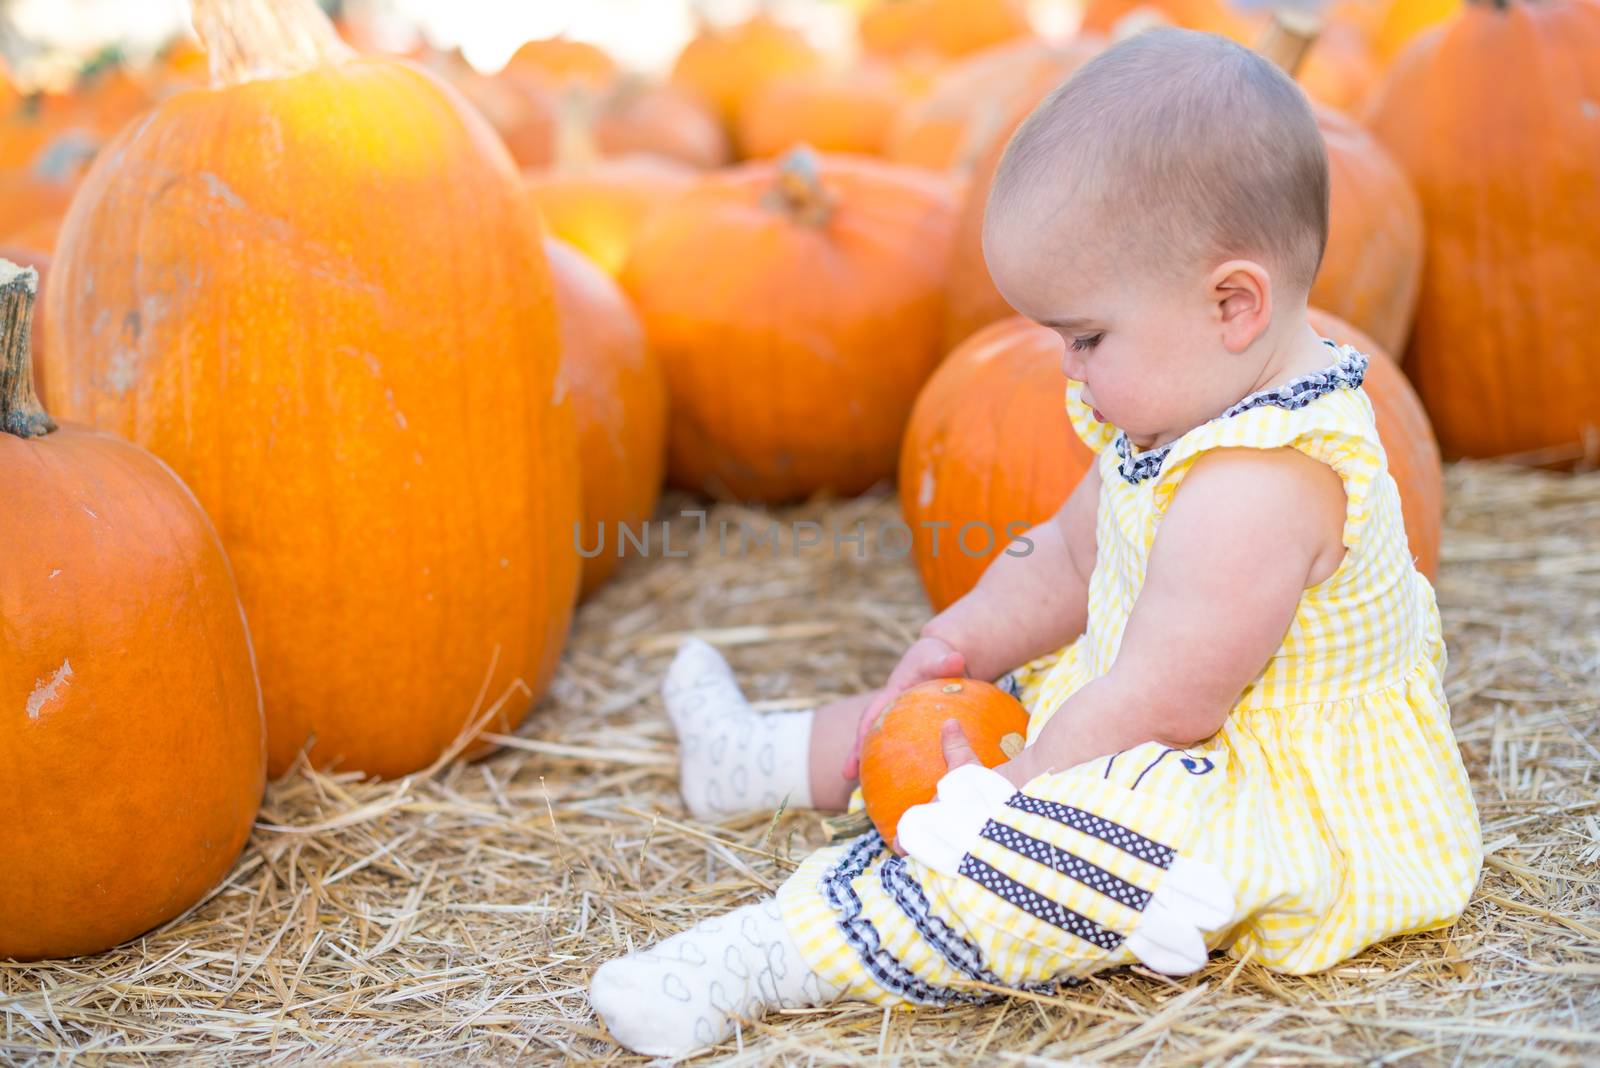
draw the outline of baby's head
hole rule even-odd
[[[991,274],[1004,296],[1020,312],[1059,331],[1067,344],[1066,373],[1087,384],[1084,397],[1137,444],[1182,432],[1214,416],[1253,387],[1278,349],[1304,336],[1306,298],[1327,240],[1329,179],[1323,140],[1305,96],[1281,71],[1254,53],[1218,36],[1162,29],[1132,37],[1085,65],[1028,117],[1009,144],[995,176],[985,219],[984,248]]]

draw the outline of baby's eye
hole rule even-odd
[[[1083,352],[1092,350],[1098,345],[1104,336],[1104,333],[1074,338],[1072,342],[1072,348],[1076,351]]]

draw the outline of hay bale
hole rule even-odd
[[[703,826],[685,817],[675,789],[675,745],[655,687],[678,636],[700,632],[722,645],[751,695],[775,707],[805,706],[878,683],[928,612],[910,563],[835,553],[828,532],[877,527],[895,517],[893,501],[883,496],[786,509],[776,518],[820,523],[824,544],[795,551],[793,541],[718,554],[717,524],[764,530],[773,517],[726,504],[711,510],[707,544],[682,557],[635,560],[580,613],[567,657],[549,696],[496,757],[379,784],[299,768],[270,788],[253,840],[227,882],[195,909],[145,938],[94,958],[0,967],[0,1059],[237,1064],[247,1058],[554,1062],[616,1055],[585,1003],[586,981],[597,963],[770,891],[820,838],[812,815],[785,811]],[[1081,1059],[1131,1064],[1595,1062],[1600,1048],[1600,474],[1561,476],[1478,464],[1451,468],[1440,593],[1451,656],[1448,688],[1491,851],[1483,883],[1463,921],[1451,930],[1390,941],[1323,975],[1292,979],[1219,956],[1200,974],[1177,981],[1134,969],[1095,978],[1056,996],[1017,996],[991,1005],[893,1014],[860,1004],[785,1014],[750,1026],[717,1053],[737,1063],[881,1060],[893,1064]],[[673,524],[673,552],[688,546],[698,521],[680,516]],[[669,497],[663,516],[693,504]]]

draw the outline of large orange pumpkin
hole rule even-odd
[[[991,684],[967,678],[950,678],[928,681],[903,692],[878,718],[863,741],[859,779],[866,812],[886,842],[894,842],[899,821],[908,808],[934,800],[938,781],[948,772],[941,739],[943,722],[956,718],[979,761],[990,768],[1004,762],[1023,748],[1029,716],[1019,701]]]
[[[260,691],[237,589],[216,534],[193,497],[165,466],[144,451],[110,435],[53,424],[38,405],[30,382],[26,334],[35,277],[0,259],[0,596],[0,707],[0,821],[8,854],[0,870],[0,959],[62,957],[101,951],[166,921],[193,905],[228,872],[250,831],[264,785],[265,755]]]
[[[1600,306],[1593,285],[1600,272],[1600,5],[1589,0],[1470,2],[1452,21],[1424,35],[1396,62],[1368,124],[1409,174],[1422,201],[1428,246],[1420,304],[1405,364],[1427,407],[1447,455],[1481,457],[1524,452],[1549,463],[1596,456],[1600,422],[1600,363],[1593,340],[1600,335]]]
[[[799,75],[774,79],[753,93],[746,101],[739,118],[739,142],[747,158],[775,157],[804,142],[819,151],[881,155],[892,123],[908,96],[894,74],[884,67],[865,66],[838,73]]]
[[[694,170],[668,160],[642,157],[595,160],[586,164],[524,172],[527,195],[540,211],[551,233],[578,248],[611,274],[618,275],[640,229],[654,213],[692,188],[697,181]]]
[[[547,238],[544,244],[552,269],[560,318],[563,372],[572,395],[578,433],[583,501],[583,551],[599,551],[583,560],[582,593],[588,596],[616,570],[622,545],[619,525],[635,530],[652,515],[660,493],[664,469],[667,410],[665,383],[658,360],[646,345],[642,326],[618,283],[576,249],[557,239]]]
[[[1392,60],[1418,36],[1454,15],[1462,9],[1464,0],[1387,0],[1383,17],[1376,30],[1374,42],[1381,57]]]
[[[747,21],[725,29],[704,25],[679,54],[671,73],[672,83],[702,99],[716,111],[727,129],[735,133],[741,109],[747,99],[769,80],[819,70],[824,66],[822,54],[797,31],[760,12]]]
[[[1309,297],[1312,305],[1328,309],[1373,336],[1386,351],[1401,352],[1412,327],[1421,281],[1424,253],[1424,228],[1418,196],[1392,156],[1359,124],[1330,108],[1318,107],[1315,112],[1326,144],[1330,173],[1329,237],[1322,263]]]
[[[786,500],[825,490],[850,495],[892,475],[901,434],[916,392],[939,360],[938,322],[953,215],[953,197],[940,177],[859,157],[820,157],[801,149],[778,163],[754,163],[705,178],[700,186],[660,210],[639,236],[622,276],[666,371],[671,398],[668,468],[674,483],[721,497]]]
[[[899,462],[898,488],[902,515],[912,534],[913,555],[931,603],[941,610],[973,587],[990,561],[1018,535],[1056,511],[1088,469],[1094,457],[1072,429],[1064,408],[1066,382],[1062,370],[1062,341],[1055,332],[1015,315],[982,328],[947,357],[919,395],[907,428]]]
[[[920,52],[957,57],[983,50],[997,44],[1033,34],[1024,4],[1016,0],[880,0],[861,15],[859,28],[863,46],[868,52],[883,55],[898,55]]]
[[[1054,514],[1088,468],[1093,457],[1072,430],[1065,411],[1061,337],[1053,331],[1015,316],[981,329],[947,357],[917,399],[900,458],[899,490],[902,515],[913,533],[913,554],[931,603],[940,611],[973,587],[989,562],[1006,549],[1014,535]],[[1372,356],[1364,387],[1374,407],[1378,430],[1400,493],[1411,550],[1424,574],[1433,579],[1438,567],[1443,484],[1439,452],[1421,404],[1396,365],[1371,338],[1328,313],[1312,309],[1309,321],[1320,333]]]
[[[1372,337],[1329,312],[1312,307],[1309,311],[1309,324],[1323,336],[1351,346],[1371,356],[1363,386],[1373,406],[1376,424],[1387,458],[1389,471],[1398,486],[1409,545],[1419,570],[1431,580],[1438,576],[1444,487],[1440,450],[1424,406],[1394,358]]]
[[[1105,44],[1101,39],[1087,36],[1062,45],[1029,39],[998,45],[951,65],[936,77],[924,95],[900,108],[888,133],[884,155],[897,162],[937,169],[972,167],[992,144],[1006,142],[1021,117]]]
[[[579,514],[574,419],[558,379],[558,323],[538,225],[504,149],[486,124],[432,77],[405,62],[351,55],[310,0],[197,0],[195,20],[215,64],[213,88],[176,94],[117,138],[88,174],[62,228],[47,301],[49,402],[56,411],[134,439],[171,464],[204,504],[233,560],[260,660],[273,773],[284,771],[308,742],[314,763],[393,777],[434,762],[470,722],[510,730],[551,677],[570,618],[580,570],[570,535]]]
[[[1420,207],[1408,181],[1382,147],[1355,123],[1329,108],[1314,109],[1328,149],[1331,184],[1329,240],[1310,300],[1371,333],[1386,348],[1397,352],[1410,331],[1422,265],[1422,227]],[[989,146],[973,172],[962,207],[951,265],[945,325],[946,346],[954,347],[981,326],[1014,313],[991,280],[982,252],[982,228],[990,187],[1010,133],[1033,106],[1021,107],[1005,126],[1006,134]]]

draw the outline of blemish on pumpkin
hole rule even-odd
[[[54,671],[47,680],[42,678],[38,680],[25,705],[26,716],[31,720],[38,720],[45,705],[58,697],[74,674],[69,660],[64,659],[62,665]]]
[[[127,349],[119,349],[111,357],[107,375],[107,382],[119,396],[126,393],[138,380],[138,363],[136,355]]]
[[[942,687],[942,692],[947,693],[956,693],[961,692],[963,688],[960,683],[948,683]]]
[[[51,571],[47,577],[47,579],[53,579],[63,572],[59,567]]]
[[[203,171],[198,175],[206,185],[209,195],[237,209],[247,209],[247,204],[226,182],[213,172]]]
[[[934,495],[936,482],[932,468],[926,468],[919,483],[918,506],[924,508],[930,506]]]
[[[86,505],[81,505],[83,511],[93,519],[99,520],[99,517],[97,513]]]

